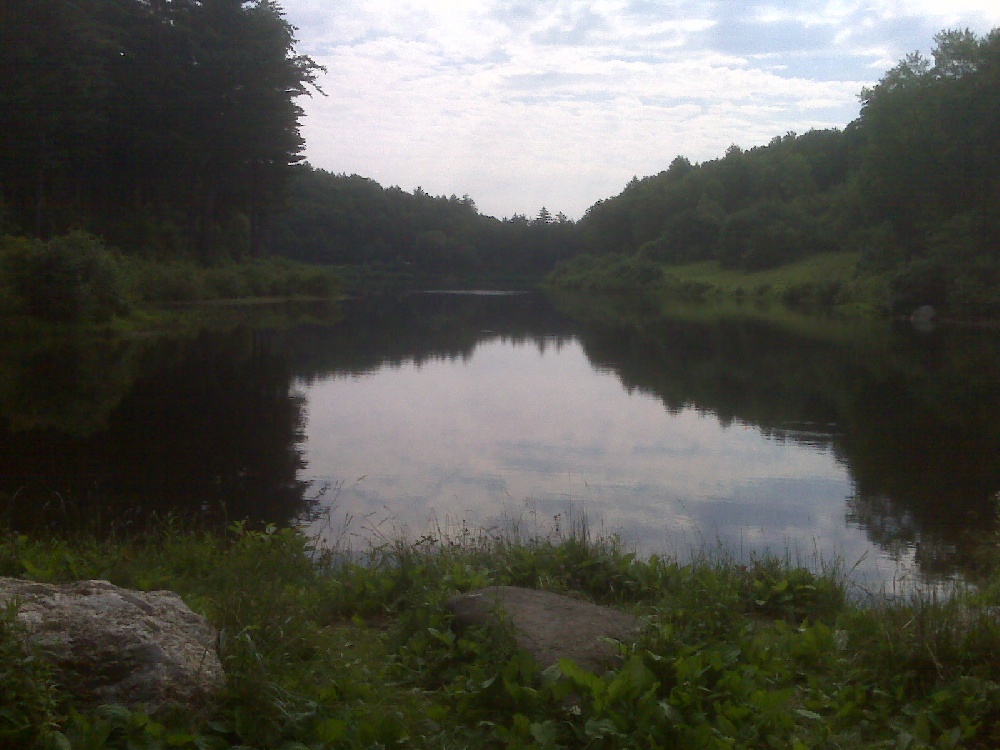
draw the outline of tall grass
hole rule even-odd
[[[585,517],[558,518],[545,530],[509,524],[497,529],[446,528],[414,539],[376,529],[364,550],[318,549],[299,531],[270,527],[257,532],[235,523],[223,535],[187,530],[173,520],[123,535],[81,533],[69,539],[34,539],[8,532],[0,538],[0,573],[52,582],[98,577],[139,589],[172,588],[216,626],[228,684],[213,703],[180,715],[153,718],[116,706],[82,713],[59,687],[50,669],[24,643],[11,610],[0,621],[0,742],[13,747],[159,748],[566,747],[615,748],[997,747],[1000,739],[1000,626],[984,595],[873,601],[863,605],[847,599],[843,577],[834,569],[814,573],[768,556],[744,562],[708,553],[684,565],[669,557],[638,558],[614,536],[594,535]],[[494,583],[551,589],[628,609],[645,619],[646,633],[637,644],[623,644],[620,668],[594,675],[565,660],[544,672],[516,648],[510,630],[458,630],[444,604],[451,595]]]
[[[205,266],[184,260],[164,261],[131,256],[123,260],[128,285],[134,298],[141,302],[153,303],[248,299],[253,298],[329,298],[339,293],[341,286],[340,276],[332,269],[295,262],[280,258],[223,263]]]

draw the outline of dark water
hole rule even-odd
[[[619,532],[644,553],[721,547],[738,556],[770,549],[807,563],[838,558],[866,585],[904,588],[912,581],[946,581],[974,570],[976,546],[994,531],[996,494],[1000,489],[1000,339],[996,331],[941,329],[926,334],[882,323],[847,322],[744,307],[682,307],[654,301],[483,295],[420,294],[345,303],[342,309],[297,309],[294,316],[229,311],[227,320],[172,335],[78,341],[7,331],[0,346],[0,498],[13,525],[28,530],[75,523],[104,528],[138,522],[151,511],[172,512],[211,524],[239,518],[288,524],[312,517],[311,531],[359,543],[404,529],[414,535],[494,526],[544,532],[586,514],[591,526]]]

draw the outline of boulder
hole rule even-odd
[[[590,671],[599,673],[613,666],[620,658],[617,646],[608,640],[631,644],[638,640],[644,628],[643,621],[630,614],[551,592],[505,586],[493,586],[451,598],[446,604],[460,626],[478,625],[495,626],[502,621],[512,627],[517,645],[529,653],[544,668],[556,663],[562,658],[568,658]]]
[[[119,703],[156,713],[169,705],[194,705],[208,697],[224,683],[224,673],[216,651],[216,634],[203,617],[190,610],[177,594],[167,591],[143,592],[120,588],[106,581],[95,580],[59,585],[44,584],[0,577],[0,607],[13,599],[19,602],[17,617],[34,643],[53,664],[60,684],[83,704]]]

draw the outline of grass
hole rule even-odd
[[[0,616],[0,746],[80,748],[477,748],[711,748],[996,747],[1000,740],[1000,626],[988,607],[992,595],[960,593],[948,599],[875,600],[860,604],[846,596],[845,582],[836,570],[812,572],[765,557],[745,564],[707,555],[684,566],[669,558],[637,559],[613,537],[592,538],[585,524],[539,536],[463,531],[411,539],[379,539],[359,557],[338,549],[320,553],[297,531],[271,527],[255,532],[237,524],[218,536],[165,523],[142,534],[101,540],[83,533],[71,539],[33,539],[9,531],[0,538],[0,573],[50,582],[99,577],[139,589],[173,588],[218,628],[228,684],[214,703],[184,715],[154,718],[116,706],[78,712],[45,663],[21,639],[12,609]],[[563,591],[636,612],[649,624],[641,642],[624,648],[620,669],[593,675],[566,661],[543,672],[515,648],[509,632],[456,630],[444,604],[449,595],[490,584],[509,584]]]
[[[582,257],[558,266],[549,278],[549,285],[554,288],[604,292],[627,291],[661,292],[675,298],[690,300],[724,299],[778,302],[797,308],[836,308],[841,312],[864,314],[881,314],[888,311],[888,289],[884,279],[859,272],[860,252],[824,252],[769,269],[751,272],[723,268],[716,260],[680,265],[662,264],[639,255]]]
[[[845,252],[827,252],[808,257],[798,261],[766,270],[747,272],[721,268],[718,261],[707,261],[684,265],[668,266],[668,273],[679,281],[708,285],[722,292],[733,293],[741,291],[750,294],[762,289],[778,293],[805,283],[823,280],[847,282],[854,276],[861,253]]]
[[[301,263],[278,257],[198,262],[189,257],[160,258],[136,254],[127,255],[108,249],[100,238],[79,231],[43,241],[0,234],[0,315],[11,321],[31,320],[57,327],[103,327],[128,325],[153,315],[152,306],[204,304],[217,305],[302,300],[332,300],[342,296],[342,277],[330,267]]]
[[[859,273],[858,266],[862,254],[855,252],[825,252],[773,268],[759,271],[747,272],[722,268],[716,260],[685,265],[664,267],[667,288],[698,297],[713,296],[775,300],[796,307],[837,307],[840,311],[861,314],[884,313],[888,311],[888,291],[883,278]]]

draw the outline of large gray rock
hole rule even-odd
[[[558,662],[562,658],[568,658],[585,668],[595,672],[601,672],[614,665],[620,656],[617,647],[606,639],[629,644],[636,642],[645,627],[640,619],[630,614],[551,592],[514,587],[494,586],[454,597],[446,603],[459,625],[495,625],[502,621],[512,626],[517,645],[530,653],[543,668]]]
[[[106,581],[95,580],[61,585],[44,584],[0,577],[0,607],[15,598],[20,604],[16,618],[26,627],[29,637],[53,663],[60,683],[83,703],[121,703],[133,707],[141,705],[153,713],[173,704],[193,705],[203,700],[222,685],[225,676],[215,648],[216,634],[204,618],[190,610],[177,594],[168,591],[142,592],[120,588]]]

